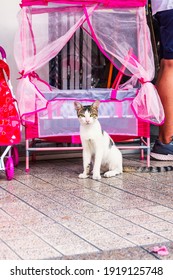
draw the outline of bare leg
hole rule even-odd
[[[156,84],[157,89],[164,108],[165,114],[165,121],[163,125],[159,127],[159,139],[162,143],[167,144],[172,140],[173,132],[173,60],[171,59],[163,59],[162,58],[160,67],[161,65],[160,71],[158,76],[158,80]]]

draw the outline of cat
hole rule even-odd
[[[101,101],[97,100],[93,104],[84,106],[80,103],[75,101],[74,104],[80,124],[80,136],[82,144],[83,150],[83,173],[79,174],[79,178],[85,178],[89,177],[91,169],[91,162],[93,166],[93,179],[97,180],[101,179],[101,173],[104,172],[104,177],[111,177],[115,176],[124,172],[141,172],[145,173],[150,172],[150,173],[159,172],[165,172],[173,170],[173,166],[156,166],[144,167],[146,166],[138,167],[122,166],[123,162],[122,155],[120,151],[116,146],[114,142],[107,132],[102,130],[100,123],[98,120],[98,110],[100,102]]]
[[[83,149],[83,173],[79,174],[79,178],[85,178],[89,177],[90,173],[91,163],[92,161],[93,169],[93,173],[92,178],[96,180],[101,179],[101,173],[103,172],[105,177],[112,177],[119,174],[123,173],[122,160],[122,155],[120,151],[116,146],[114,142],[107,132],[102,130],[100,123],[98,120],[98,110],[100,102],[101,101],[97,100],[90,105],[83,106],[81,103],[75,101],[74,104],[80,124],[80,136]]]

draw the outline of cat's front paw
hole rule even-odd
[[[78,177],[81,179],[84,179],[89,177],[90,176],[85,173],[81,173],[81,175],[80,173]]]
[[[93,174],[92,178],[95,180],[100,180],[101,178],[100,174]]]

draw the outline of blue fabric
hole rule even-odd
[[[169,10],[163,11],[156,13],[155,18],[157,21],[159,27],[160,35],[159,33],[160,41],[160,58],[169,59],[173,59],[173,9],[171,9]]]

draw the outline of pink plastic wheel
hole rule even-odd
[[[16,146],[12,146],[11,150],[11,154],[13,159],[14,166],[16,167],[19,163],[19,157],[18,150]]]
[[[7,180],[12,180],[14,176],[14,165],[12,157],[8,157],[6,160],[5,165],[5,169]]]

